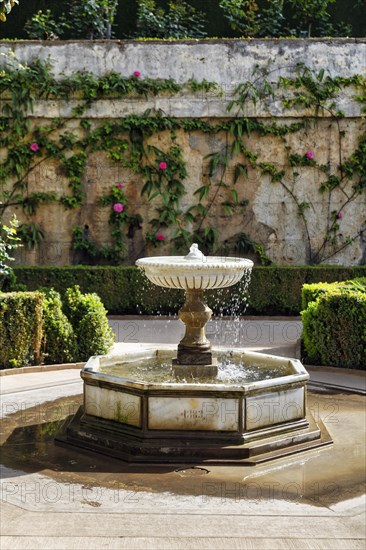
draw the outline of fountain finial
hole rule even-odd
[[[199,250],[198,245],[197,243],[193,243],[190,248],[190,251],[188,255],[186,255],[184,259],[187,260],[203,260],[205,257],[203,253]]]

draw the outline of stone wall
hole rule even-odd
[[[183,84],[191,79],[213,81],[221,87],[221,91],[195,92],[184,91],[174,95],[160,95],[155,97],[99,100],[83,115],[95,124],[102,120],[160,110],[170,117],[195,117],[212,121],[228,119],[227,104],[238,84],[253,79],[254,67],[267,70],[267,80],[276,85],[280,76],[294,76],[299,61],[316,72],[324,69],[326,75],[347,77],[356,74],[366,74],[366,40],[339,39],[335,40],[279,40],[156,42],[110,41],[82,42],[30,42],[0,43],[0,52],[5,52],[11,48],[20,62],[27,63],[37,57],[51,61],[55,75],[69,75],[76,71],[87,70],[99,76],[113,70],[128,77],[137,69],[143,78],[161,79],[170,78]],[[308,261],[306,239],[310,238],[315,248],[320,246],[329,222],[329,213],[340,209],[346,193],[352,193],[352,183],[333,191],[330,202],[328,193],[319,193],[320,175],[309,166],[302,166],[295,177],[287,163],[284,145],[277,137],[269,136],[259,139],[253,132],[245,143],[265,162],[271,162],[285,171],[284,182],[300,202],[312,205],[307,211],[309,237],[299,217],[297,205],[290,199],[285,187],[271,183],[269,176],[265,176],[248,166],[248,175],[237,182],[238,198],[249,200],[247,208],[229,219],[215,206],[210,209],[209,219],[218,227],[221,241],[230,243],[239,232],[246,233],[253,241],[262,244],[269,258],[280,264],[302,264]],[[66,210],[58,203],[41,206],[36,215],[36,221],[44,230],[45,240],[40,247],[30,251],[24,249],[17,255],[20,263],[65,264],[79,260],[71,250],[71,229],[75,224],[87,228],[89,237],[98,244],[109,242],[109,209],[97,206],[97,199],[119,180],[125,184],[131,210],[144,220],[142,227],[128,242],[129,257],[126,262],[133,262],[138,255],[171,253],[167,241],[156,251],[145,244],[143,235],[148,229],[147,221],[153,216],[154,206],[139,195],[142,183],[139,176],[111,161],[99,151],[89,156],[83,182],[86,202],[79,210]],[[287,136],[287,145],[300,155],[313,150],[317,164],[329,165],[333,171],[339,169],[339,129],[343,134],[341,157],[345,159],[354,151],[360,137],[365,131],[365,122],[351,87],[337,96],[337,106],[345,115],[337,121],[324,111],[309,122],[305,130]],[[187,207],[195,201],[194,192],[207,178],[208,156],[225,145],[224,136],[180,131],[177,138],[183,150],[189,174],[185,182],[186,192],[182,206]],[[269,122],[274,118],[278,124],[291,124],[313,114],[313,109],[284,108],[281,96],[248,104],[242,115]],[[65,180],[55,160],[41,165],[29,175],[29,191],[54,191],[59,194],[65,193]],[[366,191],[343,208],[340,229],[343,236],[357,236],[365,221]],[[38,101],[29,115],[33,125],[40,125],[51,118],[60,116],[69,118],[76,99],[66,102],[47,100]],[[357,264],[366,262],[366,242],[362,235],[330,259],[328,263]],[[168,140],[163,131],[151,139],[162,147]],[[70,119],[69,126],[77,132],[79,121]],[[21,221],[27,220],[19,207],[15,212]]]

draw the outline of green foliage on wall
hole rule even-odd
[[[0,223],[0,291],[13,281],[13,271],[10,264],[14,261],[13,253],[11,252],[20,246],[20,238],[17,234],[18,223],[16,217],[12,215],[9,225]]]
[[[206,36],[205,25],[205,14],[197,10],[184,0],[170,1],[166,10],[162,6],[158,6],[156,0],[137,0],[137,25],[136,37],[161,38],[171,38],[180,39],[188,37],[193,38],[202,38]]]
[[[211,215],[213,211],[218,211],[221,218],[229,221],[235,212],[245,212],[249,200],[239,195],[237,182],[245,180],[249,168],[276,185],[280,185],[296,208],[296,224],[301,224],[306,245],[307,263],[314,264],[325,262],[359,238],[364,228],[351,235],[344,234],[341,227],[344,208],[366,192],[366,134],[362,134],[353,153],[345,158],[342,145],[348,137],[340,122],[345,115],[335,106],[338,95],[345,87],[353,89],[361,111],[365,109],[366,80],[358,75],[347,78],[331,77],[323,71],[315,72],[299,64],[293,78],[280,77],[275,85],[270,81],[268,70],[255,70],[252,79],[239,85],[235,90],[233,99],[227,102],[228,118],[218,122],[202,119],[169,117],[159,111],[94,122],[88,120],[87,111],[96,101],[105,98],[147,97],[151,95],[205,92],[215,89],[219,93],[217,83],[189,81],[183,85],[170,80],[143,78],[138,71],[128,77],[113,72],[100,77],[84,72],[55,80],[49,65],[37,59],[27,67],[14,67],[14,62],[9,62],[3,71],[0,92],[4,98],[0,126],[3,133],[2,145],[8,152],[0,167],[6,183],[0,199],[0,217],[9,208],[20,206],[30,222],[23,224],[20,234],[26,244],[31,247],[40,243],[44,237],[44,230],[35,226],[32,218],[40,206],[59,201],[66,209],[81,208],[85,201],[83,179],[89,155],[101,151],[113,162],[137,175],[141,181],[140,194],[143,200],[151,203],[151,218],[143,221],[130,205],[123,184],[116,182],[99,201],[99,206],[110,209],[111,245],[101,247],[87,239],[81,226],[73,229],[73,248],[84,252],[90,262],[118,263],[128,259],[126,238],[143,224],[148,227],[144,240],[156,246],[170,242],[172,252],[184,250],[193,242],[198,242],[204,252],[241,253],[249,245],[263,264],[269,263],[263,248],[241,232],[235,235],[234,244],[223,243]],[[327,198],[330,205],[333,193],[342,190],[343,200],[337,211],[328,210],[327,227],[320,245],[313,242],[309,229],[309,212],[314,208],[313,204],[300,198],[295,190],[299,169],[307,167],[320,180],[319,193]],[[194,201],[187,206],[185,184],[189,169],[179,139],[180,132],[220,136],[222,145],[208,156],[208,175],[194,193]],[[291,148],[291,135],[303,132],[325,112],[338,130],[338,159],[335,167],[318,163],[314,151],[296,151]],[[74,100],[71,117],[79,123],[79,130],[71,131],[67,118],[56,118],[42,126],[32,127],[28,115],[37,99]],[[278,124],[270,118],[266,121],[245,115],[248,106],[275,100],[280,93],[284,107],[290,109],[312,109],[312,114],[293,124]],[[60,171],[68,182],[68,191],[59,196],[52,192],[29,192],[29,176],[42,164],[51,159],[59,164]],[[292,177],[277,167],[276,159],[264,160],[248,145],[253,135],[258,140],[271,136],[283,148]],[[163,136],[165,145],[160,147],[151,139]]]

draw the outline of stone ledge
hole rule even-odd
[[[0,377],[9,375],[22,374],[54,371],[72,369],[80,369],[80,370],[84,367],[85,363],[70,363],[66,364],[58,364],[48,365],[30,366],[17,368],[7,369],[0,370]]]
[[[51,98],[47,100],[35,100],[32,111],[27,111],[27,117],[33,119],[51,119],[56,117],[82,119],[113,119],[129,116],[133,114],[142,116],[148,109],[154,112],[163,111],[166,116],[176,118],[201,118],[205,119],[230,118],[230,114],[227,110],[227,103],[234,98],[232,91],[234,85],[230,85],[230,93],[223,92],[223,97],[219,97],[219,91],[209,93],[203,92],[199,95],[187,92],[170,96],[165,94],[154,97],[143,98],[136,96],[130,96],[122,98],[107,98],[95,100],[91,108],[87,109],[81,116],[75,117],[71,114],[73,109],[85,101],[80,98],[73,98],[67,101]],[[256,105],[249,103],[242,112],[242,116],[267,119],[272,120],[272,118],[280,119],[282,123],[293,123],[295,119],[310,117],[330,119],[332,115],[327,111],[321,112],[315,117],[313,108],[284,108],[280,98],[270,103],[258,101]],[[337,100],[336,108],[344,113],[344,118],[361,118],[361,104],[354,99],[356,91],[349,89],[341,92]],[[4,94],[0,99],[5,102],[9,99]]]
[[[0,42],[0,51],[13,50],[19,63],[28,63],[36,57],[50,61],[54,66],[55,73],[68,75],[77,70],[87,70],[97,75],[101,75],[112,70],[128,76],[138,69],[143,77],[156,78],[171,78],[181,83],[191,78],[202,80],[214,81],[224,86],[228,83],[239,83],[251,79],[254,65],[264,68],[271,64],[271,76],[275,77],[280,71],[284,76],[292,74],[295,64],[302,62],[317,72],[323,67],[327,67],[330,75],[350,76],[352,74],[365,72],[366,48],[366,41],[362,39],[295,40],[245,40],[183,41],[179,42],[159,41],[150,42],[134,41],[30,41]]]

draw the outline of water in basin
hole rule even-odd
[[[259,381],[281,377],[293,374],[293,371],[288,361],[281,365],[266,365],[246,364],[242,358],[231,354],[218,354],[218,375],[214,377],[184,378],[177,377],[174,373],[171,360],[170,358],[157,356],[141,358],[141,357],[123,362],[119,362],[112,365],[99,366],[98,372],[109,375],[149,383],[181,383],[188,382],[191,384],[207,384],[220,385],[224,383],[233,384],[246,384]]]

